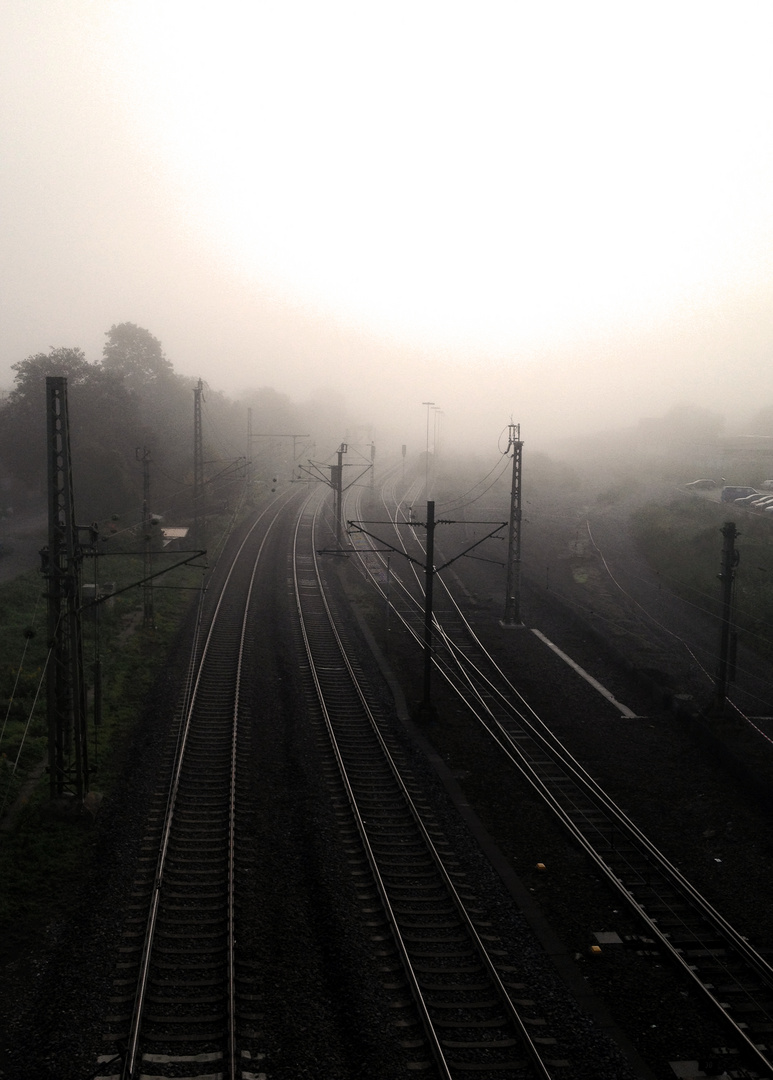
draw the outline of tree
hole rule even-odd
[[[67,347],[51,348],[49,353],[35,353],[11,367],[16,372],[15,384],[2,408],[0,427],[0,458],[11,476],[28,486],[44,490],[46,470],[46,400],[45,391],[47,376],[62,376],[68,379],[68,387],[82,384],[95,369],[87,361],[82,349]]]
[[[24,486],[43,493],[46,482],[46,377],[59,376],[67,379],[71,445],[78,514],[86,520],[103,516],[138,498],[135,453],[135,448],[141,428],[136,397],[126,387],[122,378],[88,362],[80,348],[51,348],[49,353],[34,354],[14,366],[15,385],[0,409],[0,460],[12,478]]]
[[[103,349],[103,366],[106,371],[113,372],[123,376],[130,388],[137,390],[153,387],[174,374],[173,364],[165,357],[160,341],[147,330],[132,323],[126,322],[112,326],[106,335],[107,339]]]
[[[8,394],[8,404],[16,408],[36,407],[45,400],[45,379],[49,376],[62,376],[68,378],[68,385],[76,385],[85,381],[94,369],[88,362],[83,351],[76,347],[62,347],[56,348],[52,346],[48,354],[44,353],[35,354],[12,366],[12,370],[16,372],[14,388]]]
[[[115,513],[123,513],[131,503],[139,504],[141,476],[136,460],[136,448],[141,439],[142,428],[137,395],[129,390],[120,376],[107,372],[99,365],[92,365],[87,379],[68,393],[70,412],[74,475],[78,514],[84,520],[103,519]]]

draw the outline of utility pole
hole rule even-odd
[[[735,569],[738,565],[740,556],[734,545],[738,535],[734,522],[726,522],[721,531],[724,539],[721,566],[719,577],[722,592],[721,607],[720,645],[716,671],[715,692],[715,710],[718,715],[724,714],[728,684],[732,676],[729,663],[732,622],[731,610],[733,585],[735,576]]]
[[[252,475],[252,462],[251,458],[252,454],[252,408],[248,406],[247,415],[247,438],[246,459],[246,472],[247,490],[251,495]]]
[[[513,450],[513,462],[509,524],[505,608],[502,623],[503,627],[514,627],[520,625],[520,573],[522,508],[521,503],[522,442],[520,438],[520,426],[511,422],[509,426],[509,439],[506,454]]]
[[[429,437],[430,415],[430,409],[436,403],[429,401],[421,403],[427,408],[426,421],[426,438],[425,451],[426,455],[425,462],[425,486],[427,499],[429,499],[430,492],[429,487]]]
[[[445,414],[440,407],[435,406],[433,409],[433,465],[439,460],[441,452],[441,439],[442,419]]]
[[[425,573],[424,637],[423,652],[423,697],[418,709],[420,717],[427,718],[434,716],[431,688],[433,659],[432,639],[433,623],[433,587],[435,575],[443,570],[487,540],[497,535],[506,523],[478,522],[465,524],[494,525],[488,533],[440,566],[434,566],[434,536],[436,524],[460,524],[452,520],[435,520],[435,501],[427,501],[427,523],[410,520],[401,522],[389,521],[348,521],[349,530],[363,533],[384,546],[373,551],[394,552],[423,569]],[[365,524],[386,525],[394,528],[403,525],[412,529],[426,525],[427,539],[424,562],[420,562],[405,551],[364,528]]]
[[[75,524],[67,398],[67,378],[52,376],[46,378],[48,507],[48,546],[41,552],[43,573],[47,580],[49,660],[47,670],[48,765],[51,798],[61,797],[68,790],[73,790],[80,801],[89,790],[88,747],[86,729],[86,695],[83,661],[81,606],[81,566],[84,550],[79,541],[79,527]],[[96,530],[90,527],[91,547],[96,540]]]
[[[431,715],[433,709],[431,695],[432,654],[433,591],[434,576],[435,572],[434,559],[435,505],[434,501],[427,501],[427,520],[426,525],[427,535],[425,571],[424,651],[423,694],[421,710],[424,715]]]
[[[194,436],[193,459],[193,508],[194,530],[194,546],[206,548],[205,510],[204,503],[202,414],[201,406],[203,395],[203,383],[200,378],[194,390]]]
[[[349,444],[341,443],[337,451],[337,464],[325,464],[308,461],[309,468],[299,466],[298,479],[301,480],[301,473],[305,473],[311,478],[322,481],[332,488],[334,493],[334,508],[336,552],[341,553],[343,549],[343,493],[361,478],[370,469],[374,469],[373,460],[363,465],[358,462],[349,463],[345,466],[342,459],[349,451]],[[344,467],[356,467],[361,469],[345,487],[343,481]],[[329,469],[329,479],[326,473]]]
[[[143,626],[147,628],[154,628],[154,610],[152,576],[152,524],[150,508],[150,472],[151,452],[144,446],[141,450],[136,448],[136,459],[142,462],[143,470],[143,507],[142,512],[143,546]]]
[[[334,505],[336,546],[340,549],[342,545],[343,523],[343,457],[348,451],[347,443],[341,443],[337,452],[337,465],[331,465],[331,485],[334,491]]]

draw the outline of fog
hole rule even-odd
[[[2,243],[0,247],[0,388],[12,385],[11,365],[52,346],[77,346],[97,362],[110,326],[130,320],[159,338],[176,371],[198,377],[235,398],[252,388],[271,387],[299,402],[324,392],[344,397],[350,422],[369,425],[377,442],[423,448],[428,400],[441,408],[444,444],[460,449],[494,446],[511,418],[532,447],[546,447],[563,437],[628,426],[684,403],[722,414],[728,432],[746,433],[751,416],[773,402],[771,220],[773,70],[766,55],[771,13],[765,4],[664,4],[395,3],[386,8],[351,2],[184,3],[180,0],[6,0],[0,13]]]

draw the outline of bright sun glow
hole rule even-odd
[[[702,3],[446,2],[305,2],[199,3],[143,0],[115,9],[114,46],[124,57],[111,74],[131,104],[140,136],[163,153],[191,221],[230,250],[245,271],[282,290],[382,329],[437,340],[466,340],[497,347],[662,310],[710,287],[769,273],[771,164],[767,131],[773,96],[766,5]]]

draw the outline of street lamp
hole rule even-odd
[[[434,460],[438,459],[440,452],[441,436],[441,423],[444,413],[440,407],[434,406],[433,429],[433,450]]]
[[[429,498],[429,435],[430,413],[430,408],[434,406],[434,402],[427,401],[422,403],[427,408],[426,419],[426,447],[425,470],[425,485],[427,498]]]

